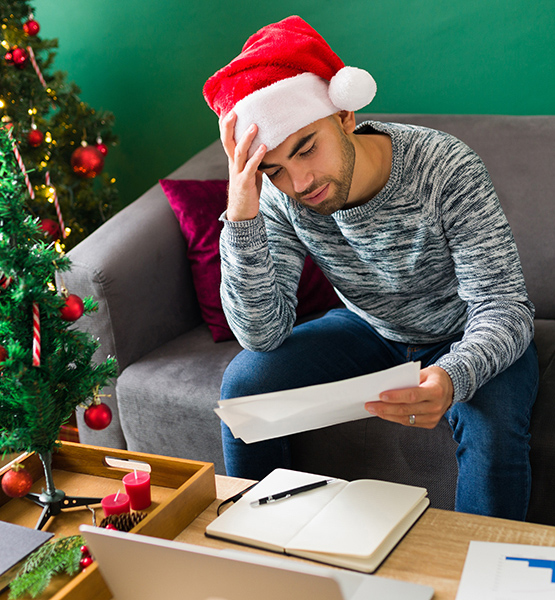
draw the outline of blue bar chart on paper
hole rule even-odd
[[[505,560],[512,561],[517,561],[526,562],[530,568],[549,569],[551,573],[550,583],[555,583],[555,560],[538,559],[518,557],[514,557],[508,556]],[[546,573],[542,573],[542,577],[546,575]]]
[[[472,541],[469,547],[456,600],[530,600],[555,600],[555,548],[539,546]]]

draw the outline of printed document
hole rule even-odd
[[[379,400],[379,394],[388,390],[415,387],[419,385],[420,362],[409,362],[383,371],[340,381],[271,393],[250,396],[219,401],[219,408],[214,410],[229,427],[236,438],[241,438],[245,443],[250,443],[320,428],[336,424],[371,417],[364,407],[366,402]]]
[[[555,596],[555,548],[542,546],[507,543],[471,541],[469,547],[456,600],[553,600]]]

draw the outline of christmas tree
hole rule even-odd
[[[37,452],[44,464],[47,486],[45,492],[33,500],[45,508],[42,523],[63,508],[65,493],[54,488],[51,470],[51,454],[57,444],[58,431],[79,404],[98,401],[94,394],[115,374],[115,362],[112,358],[102,364],[93,364],[92,357],[98,345],[91,336],[72,327],[72,322],[96,309],[96,304],[90,297],[83,300],[63,288],[58,293],[55,283],[71,265],[68,257],[57,253],[53,243],[47,244],[42,235],[39,219],[27,214],[22,198],[26,195],[26,186],[16,160],[16,144],[8,130],[0,126],[0,452]]]
[[[45,236],[51,241],[57,242],[58,251],[68,250],[97,228],[117,210],[118,194],[114,184],[115,180],[103,171],[104,161],[109,146],[117,142],[112,130],[114,118],[110,112],[96,112],[79,98],[80,90],[75,84],[66,82],[66,75],[61,72],[51,72],[58,40],[44,40],[39,36],[40,26],[33,16],[33,9],[27,0],[0,0],[0,41],[4,56],[0,60],[0,116],[4,124],[11,124],[13,137],[17,142],[19,168],[26,176],[25,180],[29,198],[27,202],[30,213],[39,218]]]

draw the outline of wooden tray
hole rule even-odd
[[[53,475],[55,487],[64,491],[67,496],[91,496],[101,498],[118,490],[123,491],[122,477],[131,470],[108,465],[106,457],[127,461],[147,462],[151,468],[151,485],[152,505],[144,511],[148,516],[131,530],[135,533],[172,540],[216,498],[215,478],[213,464],[202,462],[86,445],[63,441],[61,449],[53,453],[52,459]],[[58,576],[40,598],[54,600],[109,600],[112,595],[102,578],[96,563],[73,578]],[[0,489],[0,520],[11,522],[30,527],[35,527],[42,509],[26,498],[10,499]],[[81,523],[92,524],[92,511],[86,507],[76,507],[64,511],[49,521],[44,528],[59,537],[76,534]],[[34,483],[31,491],[40,493],[45,486],[42,464],[35,454],[23,455],[18,461],[24,463],[33,477]],[[103,518],[102,508],[98,504],[90,507],[95,509],[97,524]],[[0,476],[10,467],[7,465],[0,470]],[[7,591],[0,598],[7,598]]]

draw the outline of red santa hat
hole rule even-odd
[[[313,122],[342,110],[354,111],[362,108],[371,102],[376,92],[376,83],[370,74],[364,70],[346,66],[319,34],[300,17],[292,16],[277,23],[266,26],[250,37],[245,44],[240,55],[214,74],[205,84],[203,92],[207,102],[221,119],[233,109],[237,115],[235,138],[237,142],[252,123],[258,125],[258,133],[252,145],[255,150],[262,142],[271,151],[292,134]]]

